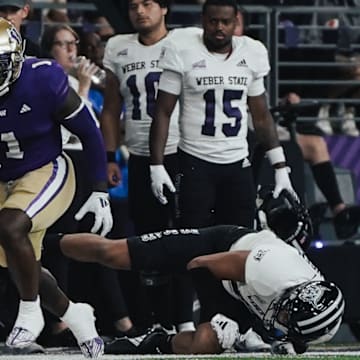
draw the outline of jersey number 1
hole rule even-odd
[[[14,132],[8,132],[6,133],[1,133],[1,141],[6,143],[7,145],[8,150],[6,153],[6,157],[12,159],[23,159],[24,155],[24,151],[21,151],[20,145],[16,137],[15,136]]]

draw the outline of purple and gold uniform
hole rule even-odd
[[[61,216],[71,203],[75,190],[75,182],[74,171],[71,161],[62,151],[62,143],[60,125],[63,125],[81,139],[87,138],[84,144],[84,150],[93,162],[91,175],[93,182],[104,181],[106,177],[104,154],[99,148],[102,143],[101,135],[83,103],[71,110],[70,116],[59,116],[69,92],[68,78],[62,68],[52,60],[31,58],[24,61],[20,77],[11,87],[8,92],[0,98],[0,207],[21,209],[28,215],[32,222],[32,228],[29,236],[34,247],[36,258],[40,259],[41,249],[41,242],[47,228]],[[5,266],[6,262],[2,248],[0,248],[0,265]]]

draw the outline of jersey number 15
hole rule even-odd
[[[235,122],[234,125],[225,122],[222,126],[222,132],[226,137],[230,137],[237,136],[240,130],[242,117],[242,113],[238,107],[233,107],[231,103],[232,100],[241,100],[243,94],[243,90],[224,90],[222,102],[223,102],[223,107],[222,105],[223,113],[229,118],[235,118]],[[206,91],[203,97],[205,101],[205,121],[201,131],[202,135],[215,136],[216,125],[214,125],[215,121],[215,89],[211,89]]]

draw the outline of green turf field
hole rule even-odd
[[[351,360],[360,359],[360,351],[355,352],[355,351],[346,352],[328,351],[330,352],[316,353],[309,352],[305,355],[289,356],[276,356],[269,354],[228,354],[220,356],[175,356],[161,355],[157,356],[151,355],[105,355],[99,359],[108,360],[185,360],[183,359],[196,360],[231,360],[235,359],[240,360],[267,359],[279,360],[292,359],[300,360],[304,359],[309,360],[327,360],[332,359]],[[79,353],[70,353],[66,352],[60,353],[58,352],[55,354],[50,351],[48,353],[35,355],[0,355],[0,359],[17,360],[17,359],[32,360],[77,360],[86,359]]]
[[[320,345],[312,347],[304,355],[290,356],[276,356],[269,353],[225,353],[221,355],[198,355],[194,356],[186,355],[104,355],[98,359],[105,360],[191,360],[244,360],[263,359],[284,360],[289,359],[304,360],[327,360],[332,359],[351,360],[360,359],[360,343],[355,342],[347,344],[332,344]],[[4,353],[4,346],[0,346],[0,360],[76,360],[85,360],[77,348],[47,348],[45,354],[23,355],[12,355]]]

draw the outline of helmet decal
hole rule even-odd
[[[306,302],[310,304],[317,310],[321,310],[324,308],[324,304],[320,301],[323,297],[325,291],[329,291],[330,290],[325,287],[320,285],[318,286],[313,285],[315,284],[311,284],[306,287],[303,290],[299,295],[299,299],[304,302]]]
[[[322,343],[330,340],[336,333],[342,321],[345,306],[345,302],[342,294],[339,288],[333,283],[326,281],[311,281],[304,284],[301,284],[290,289],[279,299],[272,306],[265,315],[264,320],[267,330],[274,334],[280,332],[280,338],[288,341],[305,344],[311,344]],[[279,314],[286,312],[287,318],[286,323],[279,321]]]

